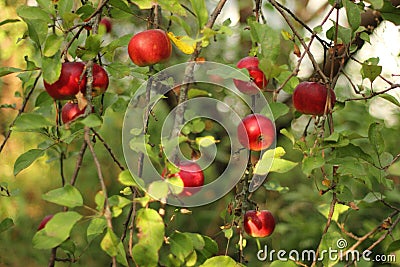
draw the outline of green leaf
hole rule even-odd
[[[330,251],[333,249],[338,249],[338,240],[342,240],[342,236],[339,233],[335,231],[336,232],[327,232],[322,238],[321,243],[319,247],[319,251]],[[322,262],[323,266],[330,266],[328,267],[334,266],[339,261],[339,257],[323,257]]]
[[[171,251],[180,261],[184,262],[187,257],[192,253],[194,249],[190,238],[188,237],[184,234],[178,232],[174,232],[168,239],[169,243],[170,243]]]
[[[115,234],[112,229],[108,228],[107,227],[107,231],[105,235],[100,244],[101,247],[103,251],[105,251],[109,256],[113,257],[117,256],[118,252],[118,245],[120,241],[118,237]]]
[[[211,95],[208,91],[194,88],[190,88],[190,90],[188,92],[188,99],[191,99],[197,97],[206,96],[210,97]]]
[[[83,20],[87,19],[88,18],[93,14],[95,10],[91,3],[87,3],[79,8],[76,12],[81,18]]]
[[[49,14],[55,15],[55,10],[54,6],[51,1],[52,0],[36,0],[38,4],[42,10]]]
[[[196,137],[196,139],[195,140],[197,145],[203,147],[207,147],[212,145],[218,142],[215,138],[214,136],[205,136],[203,137]]]
[[[53,34],[48,36],[45,42],[43,50],[43,55],[46,57],[51,57],[55,55],[59,50],[64,40],[65,39],[60,36],[55,35],[57,34]]]
[[[201,29],[204,27],[208,20],[208,12],[206,7],[205,0],[190,0],[192,6],[192,10],[195,14],[198,22],[199,29]]]
[[[28,167],[37,159],[42,156],[43,156],[45,151],[41,149],[32,149],[20,155],[17,159],[14,165],[14,176],[15,176],[21,171]]]
[[[12,219],[10,218],[7,218],[3,219],[0,223],[0,233],[1,233],[11,228],[15,225]]]
[[[275,260],[277,261],[273,261],[270,265],[270,267],[297,267],[298,265],[292,261],[285,261]]]
[[[369,192],[361,201],[371,204],[369,203],[373,203],[380,200],[381,198],[383,199],[386,197],[382,196],[381,197],[381,193],[375,192]]]
[[[5,76],[9,74],[15,73],[18,72],[22,72],[23,70],[18,68],[8,67],[0,67],[0,77]]]
[[[65,212],[61,212],[54,215],[52,219],[48,222],[44,228],[36,233],[33,238],[33,244],[34,248],[39,249],[50,249],[59,245],[63,242],[70,236],[70,232],[73,227],[83,216],[78,213],[73,211],[69,211]]]
[[[342,43],[349,44],[351,42],[352,38],[352,30],[348,28],[346,28],[340,25],[338,25],[338,38],[339,38],[344,42]]]
[[[395,240],[397,241],[393,241],[388,247],[386,251],[386,253],[389,253],[387,254],[400,250],[400,240]]]
[[[81,194],[78,189],[71,185],[68,184],[63,187],[52,190],[43,195],[42,196],[43,199],[49,202],[51,202],[57,204],[61,206],[65,206],[70,208],[79,207],[83,205],[83,199]]]
[[[23,5],[21,5],[17,8],[17,12],[18,16],[19,16],[25,20],[41,20],[47,23],[52,23],[52,21],[48,13],[45,12],[42,8],[31,6]]]
[[[308,176],[310,176],[313,170],[322,167],[325,163],[325,162],[324,158],[320,155],[313,155],[315,156],[308,157],[304,157],[302,164],[302,169],[304,174]]]
[[[186,16],[186,11],[181,5],[178,0],[158,0],[158,4],[160,5],[162,9],[170,12],[180,16]]]
[[[400,102],[393,96],[389,94],[381,94],[378,96],[386,100],[399,107],[400,107]]]
[[[213,267],[217,266],[232,267],[245,266],[239,263],[238,263],[228,256],[215,256],[205,261],[200,267]]]
[[[384,1],[382,8],[380,9],[380,13],[384,19],[392,22],[396,25],[400,25],[400,9],[392,5],[391,1]]]
[[[298,77],[294,76],[289,79],[289,80],[282,89],[287,93],[291,94],[295,91],[294,90],[299,83],[299,81]],[[279,84],[283,84],[287,79],[288,77],[292,75],[292,72],[290,71],[282,71],[276,78]]]
[[[11,23],[19,22],[22,20],[16,19],[5,19],[7,20],[0,21],[0,26]]]
[[[107,227],[107,223],[104,217],[99,217],[101,218],[94,218],[91,220],[87,229],[87,240],[89,244],[94,238],[95,238],[103,233],[105,228]]]
[[[148,190],[147,190],[149,194],[150,195],[155,199],[159,200],[160,199],[165,198],[168,196],[169,190],[168,184],[165,180],[161,180],[159,181],[155,181],[150,184]]]
[[[343,2],[346,12],[348,21],[350,25],[354,32],[360,26],[361,22],[361,9],[359,9],[358,5],[349,0],[343,0]]]
[[[133,0],[135,1],[131,1],[135,4],[141,9],[151,9],[153,5],[153,1],[151,0]]]
[[[370,43],[370,36],[369,34],[365,32],[361,32],[360,34],[360,38],[365,41],[365,42]]]
[[[379,61],[379,58],[371,58],[367,60],[362,64],[361,72],[363,79],[367,78],[372,82],[381,74],[382,70],[382,66],[377,65]]]
[[[292,143],[293,146],[295,143],[295,138],[293,134],[286,129],[284,128],[280,130],[280,133],[289,139]]]
[[[77,50],[77,55],[83,59],[81,60],[87,61],[92,59],[96,57],[101,50],[101,36],[98,34],[92,34],[87,37],[85,44],[85,48]]]
[[[61,73],[62,64],[60,58],[60,51],[57,50],[55,55],[51,57],[42,56],[42,66],[43,78],[47,83],[52,84],[56,82],[59,78]]]
[[[192,233],[188,232],[186,233],[182,233],[185,235],[189,238],[190,238],[191,242],[193,245],[194,249],[199,250],[200,250],[204,249],[205,245],[205,243],[204,239],[201,235],[197,233]]]
[[[350,144],[344,147],[340,147],[336,149],[335,150],[334,152],[336,160],[338,158],[343,158],[347,157],[356,158],[357,160],[361,159],[369,163],[375,164],[374,163],[374,161],[371,156],[363,151],[360,147],[350,143]]]
[[[162,245],[164,241],[164,237],[165,229],[164,223],[161,217],[155,210],[148,208],[143,208],[138,210],[135,222],[136,226],[139,230],[138,236],[139,240],[137,244],[133,247],[132,252],[133,257],[136,264],[140,266],[157,266],[158,258],[158,252]]]
[[[133,177],[129,170],[125,170],[121,172],[120,173],[118,177],[118,181],[122,184],[126,186],[133,186],[139,188],[144,188],[145,186],[144,180],[138,177]]]
[[[282,156],[286,153],[284,149],[281,147],[276,147],[278,148],[268,150],[264,153],[261,159],[257,163],[254,169],[254,174],[259,175],[264,175],[268,173],[269,172],[274,172],[283,173],[287,172],[296,166],[297,166],[298,163],[290,161],[285,159],[281,159]]]
[[[384,0],[366,0],[366,2],[369,2],[375,10],[376,9],[381,9],[384,5]]]
[[[347,211],[349,208],[348,206],[340,204],[336,204],[335,207],[334,212],[332,216],[332,220],[338,222],[339,215]],[[330,208],[330,204],[322,204],[317,207],[318,211],[325,217],[328,218]]]
[[[278,102],[273,102],[269,104],[269,106],[272,112],[273,118],[275,120],[276,120],[280,117],[285,115],[289,112],[289,108],[286,104]]]
[[[34,41],[39,49],[40,49],[43,42],[44,42],[47,35],[48,28],[48,24],[45,21],[41,20],[25,20],[26,23],[28,27],[28,34],[30,38]]]
[[[289,191],[289,187],[284,186],[284,187],[279,184],[278,182],[274,181],[266,181],[263,185],[267,190],[281,192],[281,193],[285,193],[285,192]]]
[[[218,253],[218,245],[214,240],[207,236],[202,236],[204,240],[204,248],[202,249],[197,249],[199,262],[203,262],[210,258]]]
[[[129,7],[124,1],[120,0],[110,0],[109,3],[112,6],[129,14],[134,14]],[[151,5],[151,1],[146,1],[149,2],[150,2]],[[138,1],[134,1],[132,2],[136,2]],[[144,0],[143,2],[145,2]]]
[[[91,128],[98,127],[102,125],[102,121],[100,117],[96,114],[92,113],[86,117],[79,122],[82,123],[82,124]]]
[[[380,154],[383,153],[385,148],[385,144],[384,139],[382,133],[383,126],[381,124],[377,123],[372,123],[369,128],[368,133],[368,137],[371,144],[376,152],[376,153]]]
[[[70,12],[72,12],[71,11],[73,7],[73,1],[67,0],[58,0],[57,4],[58,10],[58,12],[61,17],[64,17],[64,15]]]

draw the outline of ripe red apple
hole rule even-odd
[[[81,109],[80,110],[78,104],[73,102],[67,102],[63,107],[61,113],[61,117],[64,124],[70,122],[74,120],[79,116],[84,114],[85,112],[85,108]]]
[[[259,62],[258,58],[249,56],[241,59],[237,64],[238,69],[246,68],[248,70],[250,77],[253,82],[249,81],[245,81],[236,79],[233,79],[233,81],[238,90],[244,93],[249,95],[253,95],[258,93],[260,89],[265,89],[269,81],[266,78],[263,72],[259,68]]]
[[[172,50],[171,42],[169,38],[165,32],[159,29],[151,29],[153,30],[148,30],[135,34],[131,39],[128,45],[128,53],[133,63],[139,66],[147,66],[162,62],[166,60],[170,57]]]
[[[50,214],[52,215],[48,215],[43,218],[38,227],[37,231],[38,231],[42,229],[43,229],[50,219],[52,219],[54,215]]]
[[[183,183],[184,187],[183,191],[178,195],[183,196],[191,196],[197,192],[202,188],[198,188],[204,185],[204,177],[203,172],[201,168],[197,163],[190,161],[186,161],[181,163],[177,164],[178,169],[179,167],[179,172],[172,174],[168,175],[167,178],[177,177],[181,179]],[[165,177],[166,169],[161,176]]]
[[[296,110],[303,114],[318,115],[323,115],[325,110],[325,106],[327,98],[327,93],[328,89],[322,84],[315,82],[302,82],[297,85],[294,91],[293,96],[293,104]],[[330,89],[331,101],[331,107],[333,107],[335,103],[336,99],[334,91]]]
[[[110,19],[106,17],[104,17],[101,19],[99,24],[104,26],[106,30],[107,33],[110,33],[112,29],[112,24]]]
[[[59,100],[73,99],[76,94],[81,90],[85,90],[86,82],[86,76],[81,77],[85,67],[84,63],[80,62],[63,62],[62,65],[60,76],[58,80],[52,84],[48,84],[45,80],[44,82],[44,86],[49,95],[54,99]]]
[[[92,93],[93,96],[97,96],[103,93],[107,90],[109,84],[109,80],[107,72],[105,71],[103,67],[97,64],[93,64],[93,70],[92,68],[93,74]],[[86,89],[83,89],[82,92],[84,95]]]
[[[266,237],[270,235],[271,235],[274,230],[275,226],[275,220],[273,216],[270,211],[266,210],[257,211],[255,210],[250,210],[245,213],[244,218],[244,229],[247,234],[253,237]]]
[[[273,122],[268,118],[263,115],[259,114],[251,114],[246,116],[238,126],[237,131],[239,142],[246,148],[255,151],[259,151],[267,148],[274,142],[275,136],[275,128]]]

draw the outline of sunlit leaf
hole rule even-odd
[[[73,227],[82,217],[79,213],[72,211],[65,212],[61,212],[54,215],[52,219],[48,221],[44,228],[36,233],[33,238],[33,244],[34,248],[39,249],[50,249],[59,245],[63,242],[70,236],[70,232]]]
[[[77,188],[71,185],[68,184],[63,187],[52,190],[43,195],[42,196],[43,199],[49,202],[51,202],[59,205],[64,206],[71,208],[77,207],[83,205],[83,199],[81,194]]]
[[[15,176],[21,171],[28,167],[37,159],[42,156],[43,156],[45,151],[41,149],[32,149],[20,155],[17,159],[14,165],[14,176]]]

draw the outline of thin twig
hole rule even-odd
[[[316,61],[313,55],[310,51],[302,36],[298,33],[295,27],[285,12],[275,0],[269,0],[269,1],[277,10],[282,16],[284,18],[288,25],[296,36],[307,53],[308,56],[313,66],[315,71],[316,71],[326,84],[330,81],[329,80],[323,72]]]
[[[370,95],[360,98],[350,98],[343,101],[347,102],[350,101],[354,101],[367,100],[379,95],[384,94],[392,90],[400,87],[400,84],[392,84],[390,87],[381,91],[375,92],[375,91],[370,94]]]
[[[30,98],[38,83],[39,79],[41,76],[42,72],[39,72],[39,73],[34,82],[31,89],[29,91],[24,99],[21,107],[18,111],[18,113],[17,115],[9,126],[9,128],[6,134],[5,133],[5,138],[0,146],[0,153],[1,153],[6,144],[10,137],[12,132],[12,128],[14,125],[19,116],[24,112],[28,102]]]
[[[193,79],[194,69],[196,64],[195,60],[201,52],[202,46],[201,47],[201,41],[197,43],[195,51],[192,54],[187,66],[185,70],[184,76],[181,88],[178,101],[178,105],[176,109],[174,124],[172,129],[171,138],[179,137],[180,132],[180,127],[184,121],[184,116],[185,108],[184,101],[186,103],[189,86]],[[220,0],[214,10],[211,14],[209,19],[204,28],[212,28],[218,15],[219,15],[227,0]],[[176,156],[176,151],[171,154]]]
[[[104,211],[103,209],[105,220],[106,218],[107,226],[111,231],[113,229],[112,220],[112,214],[108,198],[107,188],[105,182],[102,172],[101,165],[98,159],[91,141],[90,136],[90,128],[86,126],[85,125],[84,132],[85,130],[84,139],[92,155],[93,159],[97,172],[99,180],[104,197]],[[114,267],[118,266],[117,265],[115,256],[113,256],[112,259],[113,264],[111,265]]]
[[[275,3],[280,7],[280,8],[284,10],[296,21],[300,24],[308,31],[325,47],[329,47],[329,45],[326,41],[319,37],[317,33],[315,32],[305,23],[288,8],[280,3],[278,2]]]
[[[85,142],[83,142],[77,158],[74,171],[72,176],[70,180],[70,184],[73,185],[75,185],[77,178],[79,172],[81,168],[83,160],[83,157],[85,153],[87,147],[87,143]]]
[[[320,240],[320,243],[316,251],[316,255],[315,259],[311,265],[311,267],[312,267],[316,266],[317,262],[317,260],[319,257],[320,250],[320,246],[322,242],[324,235],[327,233],[332,221],[333,213],[334,215],[335,206],[337,202],[337,197],[335,192],[334,191],[332,198],[331,204],[330,205],[330,209],[328,214],[328,218]]]
[[[120,162],[114,153],[111,148],[106,142],[102,136],[95,130],[92,127],[91,130],[97,138],[103,145],[110,155],[121,171],[125,170],[125,168]]]

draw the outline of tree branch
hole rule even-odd
[[[24,99],[21,107],[18,111],[18,113],[17,115],[9,126],[9,128],[6,134],[5,133],[5,138],[0,146],[0,153],[1,153],[10,137],[12,132],[12,128],[14,125],[19,116],[24,112],[28,102],[31,96],[37,85],[42,73],[40,71],[34,82],[31,89],[29,91]]]

